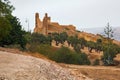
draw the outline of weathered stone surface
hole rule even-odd
[[[35,27],[34,32],[41,32],[43,27],[42,24],[42,22],[39,18],[39,14],[37,12],[35,15]]]
[[[36,57],[27,56],[16,54],[11,53],[7,52],[0,51],[0,80],[91,80],[91,79],[81,74],[81,73],[76,75],[76,73],[75,72],[70,70],[71,69],[64,68],[60,66],[55,63],[51,62],[41,59],[35,58]]]
[[[39,18],[39,14],[37,13],[36,12],[35,19],[35,25],[34,32],[39,33],[46,35],[50,34],[51,33],[58,32],[56,33],[66,32],[70,35],[72,35],[76,33],[76,27],[72,25],[59,25],[59,23],[57,22],[51,22],[51,18],[47,16],[49,15],[46,13],[43,19],[43,20],[42,22]]]
[[[36,21],[35,26],[34,32],[46,35],[53,33],[57,32],[56,33],[66,32],[69,36],[74,35],[78,35],[79,38],[85,38],[85,40],[90,41],[94,41],[95,42],[99,37],[100,39],[100,36],[96,36],[96,35],[84,32],[78,32],[76,31],[76,27],[72,25],[61,25],[57,22],[51,22],[51,18],[47,16],[49,15],[46,13],[43,19],[43,20],[42,22],[39,18],[39,14],[37,12],[35,16],[35,23]]]

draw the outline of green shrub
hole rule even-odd
[[[90,62],[86,54],[82,53],[79,53],[79,54],[71,50],[66,47],[62,47],[58,49],[59,48],[55,48],[47,44],[37,44],[33,43],[29,46],[28,50],[32,52],[37,52],[44,55],[50,59],[60,63],[74,64],[89,65],[90,65]]]
[[[50,47],[49,45],[45,44],[39,44],[41,45],[37,44],[34,43],[30,45],[29,50],[32,52],[38,52],[42,54],[44,54],[48,53],[48,51]]]
[[[78,55],[79,57],[78,56],[79,64],[84,65],[90,65],[91,64],[89,58],[88,60],[88,56],[84,53],[82,53]]]
[[[52,60],[53,60],[57,62],[71,64],[77,64],[86,65],[90,65],[90,62],[86,54],[82,53],[79,54],[73,51],[72,51],[66,47],[63,47],[61,48],[55,52],[53,58],[52,56]]]
[[[96,59],[93,63],[94,67],[95,65],[99,65],[100,64],[100,60],[98,59]]]
[[[73,57],[74,53],[67,48],[65,47],[63,47],[61,48],[55,52],[52,58],[54,60],[57,62],[68,63],[69,64],[70,63],[74,63],[75,60],[77,60]]]
[[[112,44],[108,44],[103,51],[102,62],[103,60],[104,65],[113,65],[114,63],[114,58],[118,52],[116,47]]]

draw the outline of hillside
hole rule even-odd
[[[76,75],[74,71],[72,69],[64,68],[53,62],[51,62],[41,58],[37,58],[29,56],[21,55],[19,55],[23,53],[18,53],[14,54],[9,52],[4,51],[0,51],[0,80],[93,80],[89,78],[80,73],[81,74]]]

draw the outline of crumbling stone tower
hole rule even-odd
[[[42,22],[39,18],[39,13],[36,13],[35,16],[35,27],[34,32],[39,33],[43,33],[41,32],[43,28]]]
[[[76,34],[76,30],[75,26],[71,25],[61,25],[57,22],[51,22],[51,18],[49,17],[48,16],[46,12],[45,15],[43,19],[44,20],[40,20],[39,15],[37,12],[35,15],[35,26],[34,31],[35,33],[39,33],[45,35],[49,35],[53,33],[60,33],[65,32],[70,35],[72,35]]]
[[[51,21],[50,16],[49,18],[46,12],[42,22],[39,18],[39,14],[37,12],[35,15],[35,27],[34,32],[46,35],[48,34],[48,26],[50,23],[50,19]]]
[[[43,18],[43,22],[44,34],[47,35],[48,33],[48,27],[50,26],[48,26],[50,23],[50,17],[48,17],[47,13],[45,13],[45,17]]]

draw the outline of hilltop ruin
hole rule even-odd
[[[37,33],[43,34],[46,35],[53,33],[57,32],[56,33],[66,32],[70,35],[72,35],[76,33],[76,27],[72,25],[61,25],[57,22],[53,22],[51,21],[51,17],[48,17],[48,15],[46,12],[44,17],[42,21],[39,17],[39,13],[36,13],[35,16],[35,25],[34,32]]]
[[[75,26],[71,25],[61,25],[57,22],[52,22],[51,20],[51,16],[50,18],[46,12],[45,15],[42,21],[39,17],[39,13],[36,13],[35,16],[35,26],[34,31],[35,33],[39,33],[44,35],[48,35],[54,33],[59,33],[66,32],[69,36],[78,35],[79,38],[83,38],[88,41],[92,41],[96,42],[98,40],[96,39],[101,39],[101,36],[99,35],[97,35],[89,33],[78,31],[77,31]],[[113,43],[118,44],[118,43],[119,42],[114,40]],[[102,40],[106,42],[106,39],[104,39]],[[120,46],[120,43],[119,44]]]

